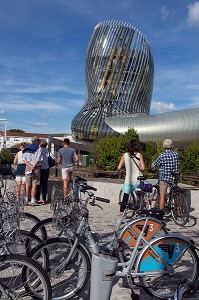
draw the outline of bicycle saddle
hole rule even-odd
[[[143,210],[145,209],[140,210],[140,214],[144,214],[144,215],[156,218],[162,218],[164,215],[165,214],[163,210],[158,209],[154,208],[153,208],[149,210]]]
[[[143,176],[139,176],[138,175],[137,180],[146,180],[146,177],[142,175]]]

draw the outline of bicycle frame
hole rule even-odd
[[[144,233],[146,229],[147,223],[147,219],[138,238],[135,246],[132,253],[130,260],[126,262],[118,262],[115,268],[114,273],[112,269],[112,277],[127,277],[129,281],[130,286],[131,290],[135,286],[131,278],[141,277],[151,275],[162,275],[166,274],[173,275],[173,270],[172,265],[181,258],[185,251],[192,245],[190,241],[184,238],[174,235],[168,235],[165,237],[161,237],[155,238],[149,241],[143,239]],[[101,300],[101,294],[96,285],[94,287],[92,284],[92,279],[91,282],[91,295],[95,295],[95,300]],[[107,287],[107,291],[106,294],[103,290],[103,300],[109,300],[111,293],[110,287]],[[103,278],[95,279],[94,284],[98,281],[98,286],[102,289],[106,288],[106,282],[103,286]],[[91,277],[101,273],[100,270],[96,270],[91,269]],[[140,253],[139,251],[139,244],[144,240],[146,244]],[[163,255],[153,245],[160,245],[163,251]],[[149,251],[149,260],[144,260],[144,255],[146,251]],[[173,248],[173,253],[168,253],[169,246],[175,246],[170,248]],[[165,246],[165,242],[171,241],[167,248]],[[174,254],[174,248],[176,245],[176,250]],[[108,257],[112,258],[108,253]],[[155,262],[156,267],[152,262]],[[91,296],[90,300],[93,300]],[[135,267],[135,269],[132,268]]]

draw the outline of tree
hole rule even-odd
[[[180,155],[181,162],[180,165],[181,171],[182,173],[193,172],[199,172],[199,142],[194,142],[187,147],[188,148],[183,149]]]
[[[25,133],[25,131],[18,129],[10,129],[6,131],[9,132],[16,132]]]
[[[139,139],[139,137],[137,133],[134,129],[135,128],[129,128],[124,134],[116,135],[114,135],[110,134],[105,137],[99,138],[94,144],[92,150],[92,154],[93,154],[98,157],[98,166],[102,169],[106,171],[112,171],[116,170],[121,157],[124,152],[126,152],[128,143],[132,139]]]
[[[153,158],[157,156],[157,146],[155,142],[154,144],[151,140],[150,142],[146,143],[145,152],[143,154],[144,161],[145,163],[145,167],[146,169],[150,169],[153,161]]]
[[[2,148],[1,153],[0,151],[0,155],[1,163],[7,164],[6,163],[10,164],[13,163],[13,159],[12,155],[11,155],[9,150],[6,148]]]

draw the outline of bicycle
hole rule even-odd
[[[166,193],[165,202],[165,207],[164,211],[166,215],[170,215],[171,214],[173,221],[178,225],[182,226],[186,225],[189,221],[189,207],[188,203],[187,198],[186,199],[187,194],[186,190],[179,187],[178,184],[178,179],[179,175],[174,173],[171,175],[173,176],[172,181],[171,183],[168,183],[168,188]],[[159,193],[159,186],[157,185],[155,186]]]
[[[5,178],[0,173],[0,204],[8,205],[15,206],[16,212],[17,215],[18,213],[18,224],[20,228],[20,230],[25,230],[29,232],[32,228],[33,227],[41,221],[39,218],[32,214],[24,211],[24,195],[22,192],[18,198],[17,195],[17,186],[15,185],[11,187],[7,188],[7,178]],[[41,230],[40,236],[41,235],[43,239],[46,235],[45,228]],[[4,181],[5,179],[5,183],[4,185]]]
[[[22,299],[24,296],[27,299],[42,299],[51,300],[52,292],[49,279],[40,264],[32,259],[20,254],[19,248],[18,246],[22,236],[26,241],[22,243],[23,247],[20,247],[26,255],[30,239],[33,243],[32,235],[26,232],[19,230],[19,204],[11,198],[0,197],[0,295],[1,299]],[[34,241],[38,241],[38,237],[35,237]],[[16,254],[11,254],[15,251]]]
[[[134,191],[130,193],[128,202],[131,202],[139,205],[141,209],[149,209],[153,208],[157,206],[157,191],[156,186],[154,186],[150,183],[145,183],[146,177],[144,176],[139,176],[138,175],[137,180],[139,180],[139,185]],[[122,202],[123,196],[124,192],[123,194],[122,188],[119,194],[119,202]]]
[[[16,190],[16,186],[6,189],[4,188],[3,194],[1,191],[4,186],[3,178],[0,174],[0,254],[18,254],[29,255],[30,250],[37,245],[42,243],[42,240],[37,236],[27,231],[30,227],[31,228],[40,221],[37,217],[31,214],[24,212],[23,199],[23,195],[17,198]],[[41,232],[45,231],[41,228]],[[23,230],[24,226],[26,230]]]
[[[72,210],[75,202],[77,204],[79,200],[79,189],[81,184],[86,184],[87,180],[81,177],[77,176],[75,176],[69,183],[70,185],[69,192],[67,197],[65,201],[64,199],[64,195],[63,190],[60,190],[58,186],[54,185],[52,189],[51,200],[51,202],[50,207],[53,212],[55,205],[55,203],[60,202],[58,203],[63,203],[66,205],[67,209],[67,214],[69,214]],[[53,221],[53,217],[49,217],[38,222],[30,229],[30,234],[31,232],[33,235],[37,235],[44,243],[50,237],[60,236],[60,231],[54,226]],[[95,187],[94,190],[96,190]]]
[[[141,285],[148,294],[157,298],[164,299],[173,297],[177,286],[176,279],[185,274],[194,280],[198,277],[198,257],[195,250],[194,244],[190,241],[177,235],[170,235],[154,238],[147,241],[145,237],[149,223],[149,218],[146,218],[143,224],[132,249],[131,257],[126,261],[122,259],[123,253],[123,245],[119,244],[109,250],[111,254],[117,261],[117,270],[113,273],[120,277],[126,277],[132,292],[132,296],[134,296],[133,287]],[[32,259],[36,258],[41,264],[49,275],[53,292],[53,299],[73,299],[74,295],[79,295],[82,290],[84,290],[90,277],[91,267],[91,260],[90,253],[99,255],[100,251],[99,245],[95,236],[92,232],[88,223],[89,212],[86,206],[75,205],[76,209],[68,216],[66,208],[66,215],[61,217],[61,222],[57,222],[58,226],[67,222],[68,218],[70,225],[72,223],[74,227],[78,225],[77,231],[71,231],[66,227],[66,234],[70,234],[69,238],[59,237],[50,239],[46,241],[45,245],[39,246],[32,250]],[[107,300],[110,295],[97,298],[95,297],[90,299],[100,299]],[[91,199],[91,204],[93,204],[93,195],[88,199]],[[85,241],[88,241],[89,249],[86,246]],[[94,272],[98,275],[98,269]]]

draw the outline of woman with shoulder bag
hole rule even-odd
[[[18,202],[21,194],[23,196],[25,192],[26,177],[25,172],[26,166],[23,161],[22,158],[23,154],[23,150],[27,144],[23,142],[20,145],[20,151],[17,152],[14,159],[14,164],[18,166],[17,167],[14,173],[15,177],[15,180],[17,184],[16,191],[16,196]]]
[[[142,171],[144,171],[145,167],[144,160],[142,155],[140,152],[140,145],[138,141],[136,140],[131,140],[128,145],[128,151],[122,155],[122,156],[117,169],[120,172],[123,165],[124,164],[125,164],[126,172],[125,180],[122,189],[124,193],[123,199],[120,208],[120,214],[121,216],[123,212],[126,206],[122,204],[127,203],[129,198],[129,194],[135,190],[138,186],[139,185],[139,181],[137,179],[138,176],[142,175]]]

